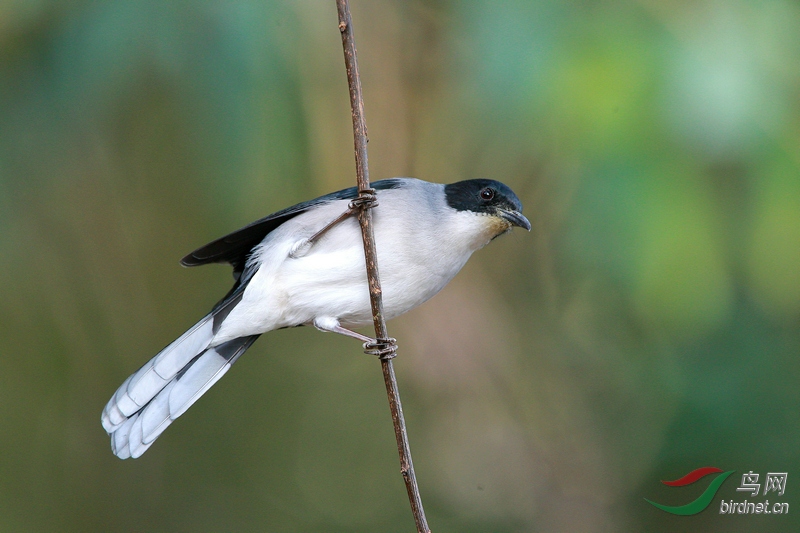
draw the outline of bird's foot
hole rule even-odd
[[[383,361],[389,360],[396,357],[398,348],[396,339],[392,338],[385,339],[371,339],[363,344],[363,347],[366,354],[376,356]]]
[[[358,191],[358,196],[349,203],[349,210],[355,212],[363,208],[368,209],[373,208],[378,206],[377,196],[375,190],[371,188]]]

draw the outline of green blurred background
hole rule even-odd
[[[417,471],[431,526],[437,532],[598,531],[797,531],[800,506],[800,7],[796,1],[538,1],[354,0],[352,7],[366,101],[372,179],[409,175],[441,183],[482,176],[502,180],[517,191],[534,226],[530,235],[518,230],[481,250],[440,296],[388,326],[402,348],[396,362]],[[288,205],[355,184],[348,96],[334,1],[0,1],[0,421],[0,532],[281,531],[413,531],[379,366],[351,340],[305,328],[269,333],[141,458],[122,462],[112,455],[99,412],[122,380],[204,314],[232,283],[226,266],[181,270],[177,259],[201,244]],[[748,470],[789,472],[785,496],[768,499],[791,503],[788,516],[720,516],[719,499],[747,499],[734,489]],[[646,504],[644,497],[676,506],[694,499],[708,482],[680,489],[660,485],[702,465],[736,470],[707,511],[693,517],[672,516]]]

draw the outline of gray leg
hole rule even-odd
[[[357,339],[365,343],[374,343],[377,341],[374,338],[368,337],[345,328],[340,325],[337,319],[330,317],[319,317],[312,322],[316,328],[322,331],[337,333]]]
[[[376,341],[374,338],[368,337],[340,326],[336,326],[329,331],[337,333],[351,337],[359,340],[366,343],[375,343]]]
[[[314,243],[333,227],[356,213],[356,209],[350,207],[338,217],[329,223],[310,237],[306,239],[302,239],[294,244],[288,256],[294,259],[304,256],[311,248]]]

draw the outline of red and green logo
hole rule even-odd
[[[734,471],[730,471],[724,472],[720,469],[713,467],[703,467],[692,471],[679,479],[672,481],[662,481],[663,484],[672,487],[682,487],[694,483],[702,478],[715,473],[723,473],[714,479],[700,496],[693,501],[687,504],[679,506],[669,506],[658,503],[645,498],[645,501],[666,512],[677,515],[687,516],[696,514],[707,508],[723,483]]]

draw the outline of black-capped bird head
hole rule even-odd
[[[444,187],[447,204],[458,211],[467,211],[490,217],[487,221],[497,236],[510,230],[514,225],[530,231],[531,225],[527,218],[522,214],[522,205],[516,194],[506,185],[498,181],[487,179],[472,179],[449,184]]]

